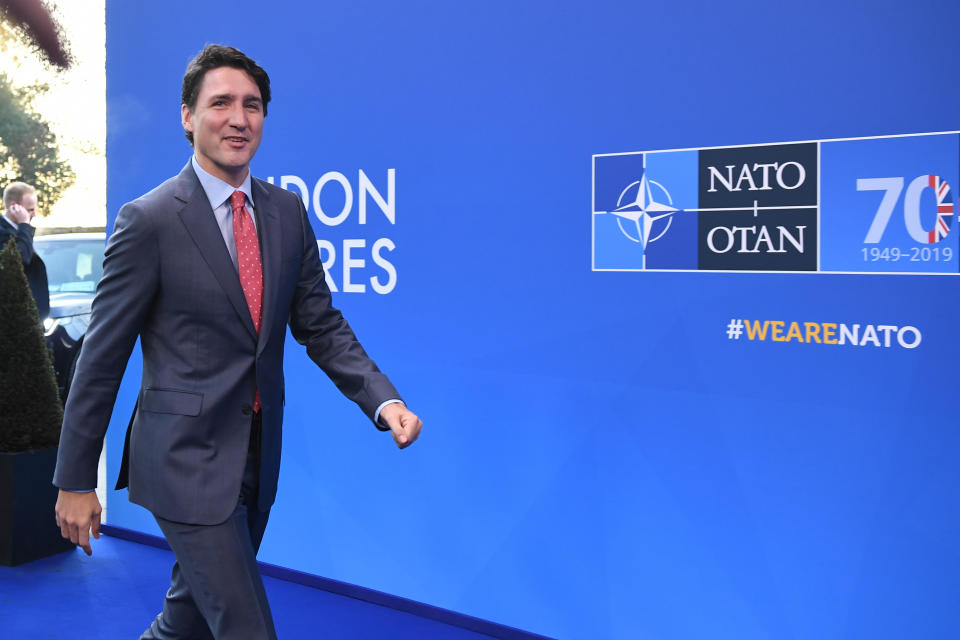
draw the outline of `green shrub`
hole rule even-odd
[[[35,302],[31,294],[15,240],[11,238],[10,242],[0,253],[0,452],[19,452],[57,447],[63,415],[54,372],[47,349]]]

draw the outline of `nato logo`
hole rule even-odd
[[[695,151],[669,151],[594,156],[593,239],[593,269],[599,270],[697,270],[697,190],[696,169],[697,155]]]
[[[593,155],[592,270],[667,271],[898,273],[960,273],[960,236],[957,219],[956,185],[960,184],[960,138],[957,132]]]
[[[594,156],[593,263],[594,270],[693,270],[808,271],[817,269],[818,224],[817,215],[817,143],[806,143],[692,150],[663,151]]]

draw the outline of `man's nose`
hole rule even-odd
[[[246,111],[242,105],[235,105],[230,110],[228,123],[232,126],[241,130],[247,128],[248,124],[248,120]]]

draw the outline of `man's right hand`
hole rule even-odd
[[[31,217],[28,211],[22,206],[16,203],[11,203],[7,210],[8,217],[15,223],[20,224],[30,221]]]
[[[95,491],[82,493],[72,492],[60,489],[55,509],[56,521],[61,530],[62,536],[80,546],[88,556],[92,554],[89,538],[91,533],[95,539],[100,537],[100,518],[102,509]]]

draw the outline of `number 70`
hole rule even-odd
[[[911,237],[919,243],[928,244],[937,243],[949,233],[954,211],[954,207],[949,184],[937,175],[922,175],[913,179],[907,188],[903,209],[905,226]],[[904,177],[890,177],[888,178],[863,178],[857,180],[857,191],[885,191],[872,223],[863,242],[872,244],[879,243],[892,215],[904,185]],[[923,191],[928,188],[932,188],[937,199],[937,218],[932,230],[924,229],[920,217],[920,202]]]

